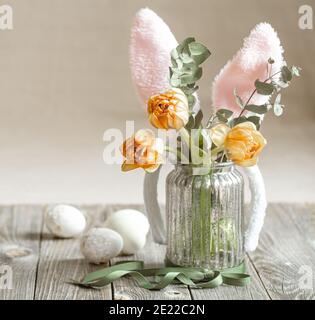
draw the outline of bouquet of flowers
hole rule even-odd
[[[233,161],[237,165],[246,167],[255,165],[261,152],[266,144],[266,140],[259,131],[265,114],[272,110],[277,117],[282,115],[285,106],[281,104],[281,91],[289,86],[293,76],[299,76],[299,68],[294,66],[290,67],[283,61],[277,63],[272,56],[265,63],[263,77],[255,79],[254,83],[243,83],[247,87],[254,87],[251,93],[239,95],[237,86],[232,91],[235,101],[231,106],[238,105],[239,111],[231,109],[230,106],[214,106],[216,110],[203,124],[203,114],[201,108],[196,108],[197,100],[196,92],[199,87],[195,84],[202,76],[202,65],[210,55],[210,51],[202,44],[197,42],[191,37],[181,42],[170,54],[169,79],[170,89],[150,96],[147,102],[147,112],[150,123],[156,128],[164,130],[176,130],[178,134],[176,146],[168,145],[163,149],[161,139],[156,139],[152,131],[147,129],[137,131],[134,136],[126,140],[121,149],[125,159],[122,165],[122,170],[127,171],[138,168],[142,168],[148,172],[154,172],[161,164],[163,151],[175,154],[178,161],[182,163],[206,166],[210,167],[217,162]],[[223,72],[227,73],[234,66],[232,61]],[[221,73],[216,80],[219,87],[222,75]],[[262,99],[263,103],[254,103]]]
[[[139,11],[135,18],[131,33],[130,60],[132,77],[140,98],[146,108],[149,121],[158,131],[158,137],[149,129],[142,129],[126,140],[121,148],[124,159],[122,170],[127,171],[142,167],[147,172],[144,183],[144,197],[146,210],[150,219],[154,238],[157,242],[165,243],[165,232],[157,199],[157,184],[160,166],[167,158],[177,163],[188,164],[207,173],[217,164],[231,161],[243,168],[248,178],[252,195],[250,208],[252,215],[245,237],[245,249],[252,252],[257,247],[259,234],[262,227],[267,203],[265,195],[264,181],[257,165],[258,157],[267,143],[260,130],[266,112],[271,112],[280,117],[285,109],[281,101],[281,91],[289,86],[294,76],[299,76],[300,68],[295,66],[289,67],[284,60],[282,47],[277,34],[269,23],[259,23],[244,40],[243,46],[221,70],[212,83],[212,107],[213,113],[208,119],[204,119],[197,93],[198,88],[196,84],[202,76],[202,65],[210,56],[210,51],[202,44],[191,37],[179,43],[164,21],[151,10],[146,8]]]

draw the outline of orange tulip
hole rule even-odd
[[[155,139],[154,134],[151,130],[143,129],[137,131],[133,136],[125,141],[121,147],[121,151],[125,159],[122,165],[122,171],[128,171],[139,168],[142,168],[148,172],[152,172],[158,169],[162,161],[161,161],[163,149],[163,144],[161,139]]]
[[[177,88],[172,88],[172,89],[162,94],[155,95],[151,96],[148,102],[148,106],[149,120],[154,127],[162,129],[174,129],[178,130],[185,126],[189,119],[189,110],[188,101],[186,96],[183,91]]]

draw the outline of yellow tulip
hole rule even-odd
[[[210,136],[213,143],[218,147],[222,147],[224,144],[225,139],[228,133],[231,129],[225,124],[221,123],[210,129]]]
[[[210,135],[213,142],[217,147],[224,147],[226,153],[228,158],[229,159],[238,165],[247,167],[252,166],[256,164],[258,160],[258,156],[266,144],[267,143],[265,139],[259,131],[257,131],[256,126],[251,122],[246,122],[238,124],[231,129],[224,124],[219,124],[210,130]]]
[[[185,126],[189,119],[189,110],[188,101],[186,96],[183,91],[177,88],[173,88],[165,93],[151,96],[148,101],[148,106],[149,120],[154,127],[162,129],[174,129],[178,130]]]
[[[162,161],[163,144],[161,139],[155,139],[154,134],[151,130],[143,129],[137,131],[134,135],[126,140],[121,147],[121,151],[125,159],[122,165],[122,171],[129,171],[134,169],[141,168],[148,172],[153,172],[158,169]]]
[[[256,164],[258,160],[258,156],[261,152],[267,142],[260,132],[256,130],[256,126],[251,122],[245,122],[237,125],[230,130],[226,137],[224,144],[228,158],[238,165],[247,167],[252,166]]]

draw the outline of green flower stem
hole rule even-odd
[[[210,256],[211,256],[213,252],[212,245],[213,236],[212,229],[212,180],[213,170],[212,167],[209,173],[210,185],[210,189],[208,195],[209,205],[207,209],[209,213],[209,219],[208,217],[209,222],[208,226],[209,230],[209,239],[210,249],[209,247],[210,252]]]
[[[192,205],[191,203],[192,211],[192,228],[191,247],[191,253],[192,259],[194,262],[197,257],[198,259],[198,254],[196,254],[196,247],[195,249],[196,243],[196,235],[198,234],[197,230],[198,220],[196,216],[197,213],[196,206],[198,202],[198,199],[196,199],[196,195],[195,191],[193,191],[192,194]],[[196,182],[196,176],[193,176],[192,185],[194,190],[194,186]]]
[[[190,151],[193,164],[198,164],[198,161],[200,157],[200,153],[202,154],[201,158],[205,161],[203,163],[206,165],[210,165],[211,163],[211,157],[209,153],[204,151],[204,150],[195,145],[193,139],[191,139],[191,137],[188,131],[184,127],[179,130],[180,135]]]
[[[223,151],[224,151],[224,147],[222,146],[220,147],[214,148],[211,152],[212,156],[215,156],[219,153]]]
[[[178,160],[181,161],[182,161],[183,159],[184,163],[189,163],[189,159],[186,158],[188,157],[185,157],[183,153],[178,150],[176,150],[168,146],[165,146],[164,150],[167,152],[174,153],[172,154],[176,155]]]
[[[186,130],[183,126],[179,131],[180,135],[183,139],[187,146],[190,147],[190,136],[187,130],[187,128]]]
[[[200,189],[200,213],[201,219],[200,224],[201,222],[200,239],[200,257],[201,261],[204,261],[205,257],[205,244],[206,238],[205,240],[206,234],[206,221],[205,221],[207,209],[206,202],[207,204],[207,190],[205,186],[204,185],[204,179],[207,177],[203,177]]]

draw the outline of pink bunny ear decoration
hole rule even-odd
[[[243,46],[233,58],[233,59],[226,64],[214,80],[212,88],[212,95],[213,105],[216,109],[223,108],[227,108],[237,114],[242,111],[235,100],[234,89],[244,102],[246,102],[255,88],[254,83],[256,79],[263,81],[268,77],[267,70],[267,62],[269,58],[273,58],[272,70],[269,70],[271,74],[278,72],[284,63],[283,58],[283,49],[277,34],[271,25],[267,23],[259,23],[251,32],[248,38],[245,39]],[[245,251],[254,251],[258,245],[259,237],[263,225],[267,203],[264,181],[260,171],[257,165],[243,169],[248,179],[251,192],[251,202],[250,206],[251,218],[247,229],[245,233]],[[258,105],[267,103],[270,96],[256,94],[252,97],[251,102]]]
[[[131,32],[130,59],[131,75],[141,101],[145,105],[150,96],[168,90],[170,86],[168,77],[170,61],[170,51],[178,45],[178,44],[173,34],[167,25],[156,13],[149,9],[145,8],[138,11],[135,17]]]
[[[131,75],[140,99],[144,106],[151,95],[165,91],[170,88],[169,77],[170,53],[178,44],[173,34],[167,25],[156,13],[149,9],[145,8],[138,11],[135,17],[131,32],[130,59]],[[157,187],[160,169],[152,173],[146,173],[143,186],[145,209],[150,222],[152,232],[154,240],[158,243],[166,243],[166,237],[165,224],[158,201]]]
[[[239,114],[240,108],[235,101],[234,92],[235,89],[244,102],[249,98],[254,89],[254,83],[256,79],[265,80],[267,75],[266,68],[268,59],[272,58],[274,61],[271,72],[273,74],[280,70],[283,64],[283,49],[277,34],[271,25],[267,23],[260,23],[251,31],[249,36],[244,39],[243,47],[236,54],[221,70],[214,80],[212,88],[212,97],[213,105],[216,109],[221,108],[227,108]],[[268,102],[268,96],[255,94],[251,100],[253,104],[261,105]]]
[[[177,40],[166,23],[154,12],[148,8],[144,8],[139,10],[135,16],[131,31],[130,58],[131,76],[141,101],[145,107],[150,96],[166,91],[170,88],[169,77],[169,67],[171,64],[171,58],[170,53],[178,44]],[[200,108],[199,99],[195,92],[196,101],[193,110],[196,114]]]

